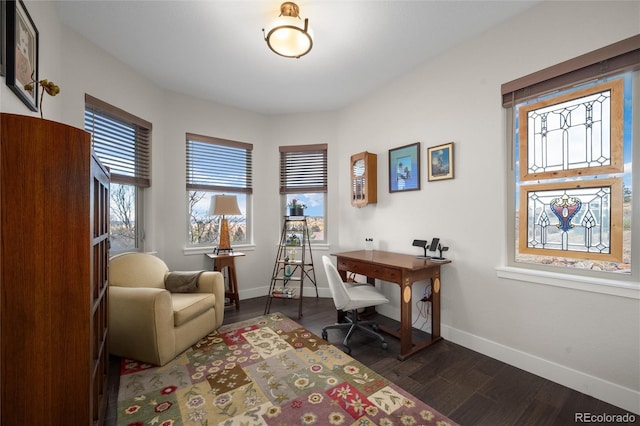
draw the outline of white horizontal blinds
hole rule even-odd
[[[280,154],[280,194],[292,193],[315,192],[327,192],[328,171],[327,162],[327,144],[318,144],[314,145],[282,146],[279,148]]]
[[[253,144],[240,142],[186,133],[186,186],[188,190],[202,190],[207,191],[252,193],[252,158]]]
[[[146,121],[97,99],[85,94],[85,130],[92,132],[92,145],[94,151],[103,164],[110,169],[112,183],[131,184],[141,188],[150,187],[150,147],[152,124]]]
[[[503,84],[501,90],[503,107],[510,107],[526,100],[536,98],[544,94],[574,86],[589,81],[599,79],[626,71],[640,69],[640,35],[636,35],[618,42],[531,74]]]

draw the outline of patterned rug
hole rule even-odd
[[[456,425],[452,421],[397,386],[282,314],[274,313],[238,323],[223,326],[163,367],[157,367],[129,360],[122,360],[118,402],[117,425],[155,425],[166,426],[189,425],[207,426],[220,425],[359,425]]]

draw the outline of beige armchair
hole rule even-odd
[[[158,365],[165,364],[209,333],[222,325],[224,312],[224,281],[220,272],[203,271],[197,278],[198,287],[194,292],[172,293],[165,288],[165,280],[169,274],[168,266],[156,256],[139,253],[125,253],[111,258],[109,264],[109,329],[110,353],[118,356]]]

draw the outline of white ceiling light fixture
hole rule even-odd
[[[280,7],[281,13],[279,17],[275,19],[267,29],[263,29],[264,37],[267,44],[272,51],[279,55],[290,58],[299,58],[307,54],[311,49],[313,45],[313,34],[309,27],[307,17],[303,22],[299,15],[299,9],[298,5],[292,2],[283,2]]]

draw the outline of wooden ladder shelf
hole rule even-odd
[[[299,300],[298,320],[302,315],[303,292],[305,280],[311,282],[315,288],[316,298],[318,298],[318,292],[311,247],[309,239],[309,231],[306,216],[285,216],[268,294],[267,302],[264,313],[269,314],[273,299]]]

